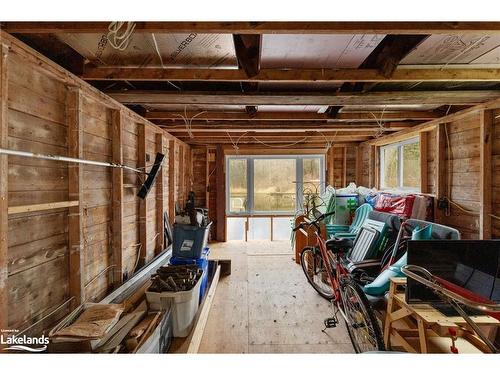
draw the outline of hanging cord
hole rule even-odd
[[[109,33],[108,31],[107,37],[111,46],[115,49],[121,51],[126,50],[129,44],[134,30],[136,26],[135,22],[111,22],[108,27]],[[126,25],[125,29],[122,28]]]
[[[192,121],[197,117],[207,112],[208,111],[202,111],[196,114],[190,118],[188,118],[187,113],[187,105],[185,105],[184,108],[184,115],[178,114],[175,115],[179,117],[184,121],[189,137],[193,140],[194,136],[192,132]]]
[[[307,136],[302,139],[296,142],[290,144],[282,145],[273,145],[267,144],[263,142],[255,137],[250,137],[259,143],[267,147],[272,148],[284,148],[293,146],[303,142],[307,140]]]
[[[463,50],[457,55],[444,64],[440,69],[441,71],[451,63],[464,54],[468,52],[479,43],[484,41],[488,39],[490,37],[488,36],[483,36],[477,40],[468,47]]]
[[[384,106],[379,120],[372,111],[370,113],[374,118],[379,126],[379,128],[376,133],[375,132],[374,138],[378,138],[382,136],[385,132],[386,131],[385,127],[385,123],[383,120],[385,111],[387,106]]]
[[[249,131],[246,131],[238,137],[236,141],[233,141],[233,139],[230,134],[229,131],[226,130],[226,134],[227,134],[233,147],[236,151],[238,154],[239,150],[239,146],[238,145],[240,141]]]
[[[316,131],[321,134],[325,140],[326,144],[325,145],[325,152],[328,152],[331,147],[333,146],[334,142],[335,139],[338,133],[338,131],[336,131],[332,139],[333,140],[328,140],[324,133],[319,130]]]
[[[154,33],[151,33],[155,50],[160,61],[160,62],[162,69],[164,69],[166,68],[163,62],[163,59],[160,52],[156,38]],[[180,91],[182,91],[180,87],[167,80],[166,82],[175,88]]]

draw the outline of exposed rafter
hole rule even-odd
[[[235,49],[239,67],[244,70],[246,76],[250,78],[255,76],[259,73],[260,69],[261,45],[262,35],[249,35],[235,34],[233,37]]]
[[[447,33],[454,32],[459,33],[472,32],[495,33],[500,31],[500,24],[496,22],[136,22],[135,33],[182,33],[187,32],[233,34],[418,34]],[[107,32],[109,22],[4,22],[1,28],[10,33],[100,33]]]
[[[110,96],[122,103],[129,104],[193,104],[197,105],[208,104],[239,105],[354,105],[362,106],[371,105],[443,105],[447,104],[454,105],[473,105],[495,99],[500,97],[500,91],[496,90],[436,91],[397,91],[358,93],[340,92],[331,94],[294,92],[280,93],[275,92],[269,93],[261,92],[253,93],[217,92],[188,92],[154,91],[131,90],[124,92],[107,92]]]
[[[483,82],[487,81],[498,82],[500,75],[500,69],[457,69],[453,68],[441,69],[407,69],[402,67],[390,73],[390,77],[386,75],[388,71],[381,72],[378,68],[362,69],[263,69],[249,77],[243,69],[173,69],[134,67],[97,67],[88,65],[85,68],[82,78],[86,80],[135,81],[201,81],[224,82],[249,82],[318,83],[369,82],[451,82],[455,81],[466,82]],[[391,58],[391,62],[386,62],[387,66],[391,67],[394,62]]]
[[[328,113],[305,112],[263,112],[249,113],[248,109],[245,112],[228,112],[212,111],[200,114],[200,111],[187,111],[187,117],[191,118],[196,115],[196,120],[219,121],[223,120],[228,121],[242,121],[246,120],[251,121],[315,121],[344,122],[366,122],[389,121],[422,120],[429,120],[441,117],[441,113],[430,111],[392,111],[346,112],[337,113],[336,118],[331,118]],[[185,115],[185,112],[167,111],[150,111],[145,114],[146,118],[152,120],[179,120],[179,115]],[[246,108],[256,108],[253,106],[249,106]]]

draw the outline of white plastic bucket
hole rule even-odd
[[[199,306],[199,296],[202,277],[200,277],[195,286],[190,291],[168,292],[161,292],[161,293],[146,291],[146,296],[150,309],[158,311],[163,310],[168,306],[171,306],[172,310],[173,333],[173,337],[184,337],[188,336],[191,330],[195,316]]]

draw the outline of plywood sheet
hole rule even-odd
[[[299,35],[283,34],[281,35],[264,35],[263,40],[261,64],[263,68],[357,68],[376,47],[386,35]]]
[[[105,34],[90,33],[78,34],[57,34],[59,39],[69,45],[83,56],[98,65],[123,66],[142,66],[161,67],[163,62],[163,67],[208,67],[212,66],[237,68],[237,62],[232,34],[200,34],[196,33],[184,34],[155,34],[143,33],[134,33],[127,48],[123,51],[116,50],[110,44]],[[155,48],[155,38],[159,53]]]
[[[500,45],[500,35],[468,34],[459,34],[453,35],[442,34],[438,35],[431,35],[402,60],[401,64],[417,65],[420,64],[469,64],[483,55],[486,57],[479,63],[494,63],[495,52],[492,56],[487,57],[487,53]],[[498,63],[498,50],[496,55]]]

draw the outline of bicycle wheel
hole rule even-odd
[[[328,300],[333,299],[334,294],[332,289],[327,271],[326,271],[324,263],[320,253],[312,247],[305,247],[301,254],[301,265],[308,281],[317,292],[324,298]]]
[[[342,301],[344,308],[344,312],[349,320],[346,324],[350,338],[356,353],[371,351],[381,351],[385,350],[381,330],[373,310],[360,286],[350,277],[346,277],[341,280],[341,289]]]

